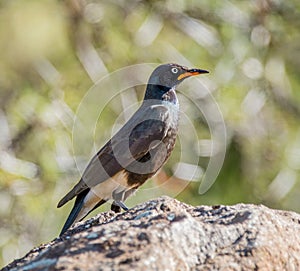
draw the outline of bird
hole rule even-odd
[[[179,119],[179,104],[176,92],[176,87],[184,80],[189,77],[209,72],[206,70],[193,68],[192,69],[173,63],[168,63],[157,66],[150,76],[147,83],[144,98],[139,108],[117,133],[98,151],[90,161],[83,173],[80,180],[59,202],[57,206],[59,208],[74,198],[76,198],[72,209],[60,233],[60,237],[76,222],[83,220],[88,214],[103,204],[108,201],[112,201],[111,210],[116,212],[127,211],[128,209],[124,202],[132,194],[164,165],[173,150],[177,136]]]

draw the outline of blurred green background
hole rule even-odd
[[[72,205],[56,210],[57,201],[80,179],[73,151],[72,130],[77,108],[89,88],[99,79],[109,73],[126,66],[141,63],[159,63],[174,62],[192,67],[208,69],[211,73],[200,78],[220,105],[227,129],[227,150],[225,162],[218,178],[210,190],[203,195],[198,194],[200,177],[188,182],[174,176],[171,184],[165,187],[161,194],[169,194],[177,187],[186,187],[176,198],[193,205],[210,204],[261,203],[271,207],[300,212],[300,125],[300,0],[267,0],[237,1],[184,0],[154,1],[99,1],[78,0],[62,1],[2,0],[0,4],[0,146],[0,265],[6,264],[15,258],[22,256],[31,248],[56,237]],[[100,116],[101,124],[95,135],[95,144],[99,147],[108,139],[115,120],[132,100],[142,100],[143,88],[137,88],[112,102]],[[191,109],[188,113],[199,136],[200,154],[190,153],[199,156],[198,169],[204,171],[209,159],[211,140],[205,117]],[[160,174],[145,186],[150,187],[164,182],[166,176],[171,176],[178,160],[180,149],[178,144],[171,159]],[[138,193],[127,202],[130,207],[146,199]],[[206,96],[199,95],[202,104],[206,105]],[[149,198],[157,196],[149,190]],[[183,169],[189,171],[188,165],[183,165]],[[184,131],[189,143],[188,131]],[[106,205],[100,210],[108,210]]]

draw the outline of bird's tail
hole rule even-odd
[[[96,197],[98,201],[95,201],[95,197],[90,198],[86,200],[86,196],[87,198],[90,191],[90,189],[88,189],[84,191],[77,195],[74,205],[65,223],[61,231],[60,236],[64,234],[73,224],[75,222],[81,221],[82,220],[89,214],[94,210],[106,202],[106,200]]]
[[[81,192],[77,197],[75,201],[74,205],[63,227],[61,231],[59,236],[63,235],[72,225],[75,221],[79,213],[83,206],[85,197],[89,191],[90,190],[86,190],[86,191]]]

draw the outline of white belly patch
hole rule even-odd
[[[89,195],[89,194],[93,194],[94,198],[95,196],[97,197],[105,200],[114,199],[113,194],[114,193],[119,193],[123,191],[125,192],[127,190],[131,188],[127,185],[127,173],[123,170],[118,173],[112,177],[92,188],[91,189],[86,198],[87,199]]]
[[[130,188],[127,184],[127,173],[123,170],[118,173],[112,177],[101,183],[92,188],[86,196],[84,200],[83,208],[81,210],[78,216],[75,221],[80,221],[84,217],[95,207],[97,203],[103,199],[107,201],[112,199],[113,200],[123,200],[114,198],[117,195],[122,197],[126,191],[130,190]]]

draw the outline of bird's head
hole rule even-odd
[[[157,67],[152,73],[149,79],[146,94],[146,99],[148,95],[149,96],[154,98],[158,98],[157,95],[164,94],[161,92],[166,92],[175,87],[179,84],[185,79],[191,76],[200,75],[198,74],[208,73],[208,71],[200,69],[187,69],[189,68],[173,63],[168,64],[164,64]]]
[[[149,80],[148,84],[159,85],[171,88],[175,87],[185,79],[191,76],[198,75],[204,73],[208,73],[208,71],[200,69],[189,69],[186,67],[176,64],[171,63],[173,64],[164,64],[157,67],[152,73],[149,79]]]

